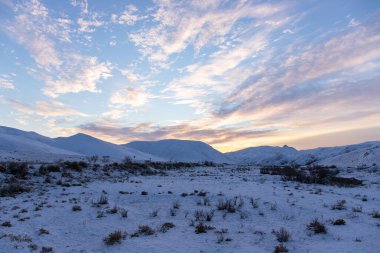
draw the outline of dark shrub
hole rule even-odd
[[[115,231],[107,235],[104,239],[105,244],[110,245],[114,245],[116,243],[121,243],[121,241],[125,239],[127,235],[127,233],[119,230],[117,231]]]
[[[280,228],[280,230],[273,230],[273,234],[274,233],[276,237],[279,242],[287,242],[290,238],[290,233],[284,228]]]
[[[141,225],[140,227],[139,225],[138,233],[144,235],[151,235],[155,234],[155,230],[150,227],[147,225]]]
[[[211,226],[205,225],[202,223],[200,223],[196,225],[195,228],[195,233],[198,234],[203,233],[207,233],[207,231],[215,229],[216,228]]]
[[[165,233],[172,228],[176,227],[175,226],[174,224],[170,222],[167,222],[163,224],[163,226],[162,224],[160,228],[160,232]]]
[[[327,230],[324,224],[320,223],[316,217],[315,219],[310,222],[307,226],[307,229],[314,232],[316,234],[323,233],[327,233]]]
[[[22,186],[21,185],[21,184],[17,182],[13,183],[11,183],[0,188],[0,197],[4,197],[13,196],[20,194],[24,192],[30,192],[31,190],[32,189]]]
[[[77,205],[73,205],[75,206],[72,206],[72,211],[81,211],[81,209],[82,211],[81,206]]]
[[[334,223],[331,224],[336,225],[345,225],[346,223],[344,219],[338,219],[332,222]]]
[[[284,253],[289,252],[289,251],[286,247],[281,244],[279,245],[277,245],[274,250],[274,253]]]
[[[9,173],[13,175],[18,178],[23,179],[24,179],[27,177],[28,173],[28,167],[27,163],[20,163],[12,162],[8,164],[7,169],[8,173]]]

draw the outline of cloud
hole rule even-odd
[[[14,89],[15,87],[15,86],[10,76],[6,74],[0,74],[0,88],[7,89]]]
[[[119,143],[124,143],[135,140],[156,140],[172,138],[195,140],[202,140],[207,142],[210,144],[218,144],[227,142],[231,142],[238,139],[252,138],[269,134],[276,130],[243,130],[236,128],[213,129],[191,125],[186,123],[177,125],[167,126],[158,126],[148,123],[144,123],[130,127],[120,127],[109,125],[105,125],[94,123],[86,123],[77,127],[82,131],[99,136],[102,136],[106,139],[111,139]]]
[[[46,86],[43,90],[44,94],[54,98],[65,93],[76,93],[84,91],[95,92],[100,92],[96,85],[111,76],[112,67],[109,62],[100,62],[96,57],[84,55],[71,50],[58,49],[57,43],[60,42],[70,43],[72,30],[70,29],[71,21],[63,18],[54,18],[49,15],[48,9],[41,4],[38,0],[34,0],[15,5],[14,10],[14,20],[4,25],[6,30],[14,38],[29,51],[30,55],[37,64],[38,70],[33,70],[29,72],[35,77],[45,82]],[[87,1],[81,3],[84,13],[87,8]],[[83,29],[88,28],[90,24],[82,20]],[[74,0],[73,4],[78,4]],[[92,26],[97,24],[91,23]]]
[[[129,87],[125,87],[125,88],[115,91],[112,95],[110,99],[110,103],[114,105],[125,105],[136,108],[141,107],[147,104],[149,98],[149,94],[148,94],[143,91],[139,91],[133,88]]]
[[[96,57],[92,57],[75,54],[70,54],[65,56],[65,64],[60,67],[57,72],[58,79],[53,79],[49,76],[41,77],[47,85],[43,90],[44,94],[53,98],[57,97],[61,94],[70,93],[78,93],[83,91],[94,92],[100,92],[96,85],[103,80],[105,80],[112,76],[111,71],[113,66],[108,62],[99,62]]]
[[[54,101],[37,101],[34,106],[14,99],[8,99],[8,101],[14,109],[21,113],[29,115],[36,115],[44,117],[77,116],[85,117],[87,115],[74,109],[68,107],[64,104],[60,102]]]
[[[99,20],[86,20],[82,18],[80,18],[77,21],[78,26],[79,24],[79,32],[83,32],[90,33],[94,32],[96,27],[100,27],[104,25],[104,22],[103,22]]]
[[[126,8],[120,15],[114,14],[111,15],[111,20],[114,24],[115,23],[123,25],[126,24],[130,26],[134,25],[137,21],[142,19],[144,17],[141,17],[137,15],[136,14],[138,10],[136,6],[132,5],[127,5]]]
[[[197,53],[209,43],[213,43],[217,46],[220,42],[225,41],[225,36],[233,31],[238,22],[242,19],[253,19],[266,17],[278,12],[282,9],[282,5],[257,4],[247,1],[234,1],[227,7],[221,3],[211,2],[209,4],[203,5],[196,1],[190,7],[188,2],[175,1],[157,1],[158,6],[152,15],[155,26],[143,29],[130,35],[129,38],[139,47],[141,52],[152,62],[165,62],[173,54],[181,52],[191,44]]]

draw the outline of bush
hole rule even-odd
[[[277,245],[274,250],[274,253],[284,253],[289,252],[289,251],[286,247],[281,244],[279,245]]]
[[[346,223],[344,219],[338,219],[332,222],[334,223],[331,224],[336,225],[345,225]]]
[[[314,232],[316,234],[323,233],[327,233],[327,230],[324,224],[320,223],[316,217],[315,219],[310,222],[307,226],[307,229]]]
[[[160,228],[160,232],[165,233],[172,228],[176,227],[175,226],[174,224],[170,222],[167,222],[163,224],[163,226],[162,224]]]
[[[8,173],[13,175],[18,178],[23,179],[24,179],[27,177],[28,173],[28,164],[26,163],[20,163],[12,162],[7,165],[7,169]]]
[[[0,197],[12,197],[19,194],[26,192],[30,192],[31,190],[31,188],[26,188],[28,187],[21,186],[21,184],[17,182],[15,182],[4,186],[1,188],[0,189]]]
[[[380,218],[380,212],[376,211],[373,211],[372,213],[372,217],[375,218]]]
[[[82,211],[81,206],[77,205],[73,205],[75,206],[72,206],[72,211],[81,211],[81,209]]]
[[[6,221],[2,223],[1,226],[6,227],[12,227],[12,225],[10,221]]]
[[[106,196],[102,194],[97,202],[97,204],[101,205],[105,205],[108,204],[108,200],[107,196]]]
[[[107,235],[104,239],[105,244],[110,245],[114,245],[116,243],[121,243],[121,241],[125,239],[127,235],[127,233],[119,230],[117,231],[115,231]]]
[[[274,233],[276,237],[279,242],[287,242],[290,238],[290,233],[284,228],[280,228],[280,230],[276,231],[277,230],[273,230],[273,234]]]
[[[195,227],[195,233],[198,234],[203,233],[207,233],[207,231],[215,229],[216,228],[211,226],[205,225],[201,222],[202,223],[197,224]]]
[[[141,225],[143,226],[139,226],[138,233],[144,235],[151,235],[155,234],[155,230],[153,229],[147,225]]]
[[[125,208],[120,208],[119,212],[121,216],[121,217],[126,218],[128,217],[128,210],[124,209]]]
[[[334,204],[331,207],[332,210],[343,210],[347,208],[345,206],[346,202],[345,200],[344,200],[340,200],[338,201]]]
[[[44,166],[46,165],[41,165],[39,169],[39,174],[44,175],[46,175],[50,173],[51,172],[60,172],[60,167],[57,165],[50,165]]]
[[[225,210],[230,213],[235,213],[237,209],[238,208],[234,199],[228,199],[222,200],[220,199],[217,204],[217,209],[220,210]]]
[[[49,234],[49,231],[47,229],[41,228],[39,231],[39,235],[45,234]]]

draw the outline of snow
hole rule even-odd
[[[199,167],[168,171],[166,176],[139,176],[113,171],[108,178],[101,174],[101,170],[94,172],[72,173],[75,179],[66,178],[57,173],[52,173],[52,184],[44,183],[44,177],[33,177],[34,188],[32,192],[19,195],[15,198],[3,197],[0,203],[0,224],[5,221],[11,221],[12,227],[0,227],[0,248],[2,252],[30,252],[29,243],[10,240],[9,234],[30,236],[32,240],[38,247],[38,253],[42,247],[53,247],[54,252],[172,252],[273,252],[275,246],[279,244],[271,231],[283,227],[290,233],[291,239],[283,244],[292,252],[327,253],[339,252],[352,253],[356,252],[369,253],[376,252],[380,246],[379,233],[379,221],[370,215],[373,210],[379,210],[380,203],[379,192],[380,174],[355,170],[351,176],[361,176],[366,179],[364,187],[340,188],[332,186],[299,184],[294,182],[284,182],[278,176],[260,175],[256,167],[243,167],[229,166],[205,168]],[[176,226],[166,233],[157,232],[151,236],[128,237],[119,244],[108,246],[103,241],[103,237],[116,230],[126,231],[129,235],[135,232],[140,225],[148,225],[156,230],[165,222],[172,222]],[[210,211],[215,209],[213,220],[204,223],[216,228],[203,234],[196,234],[190,224],[196,210]],[[216,210],[217,200],[236,197],[243,198],[244,203],[239,211],[232,213]],[[313,218],[317,218],[327,226],[327,234],[313,234],[305,228]],[[128,217],[123,219],[119,213],[106,213],[115,206],[129,210]],[[233,240],[217,243],[218,235],[214,232],[223,229],[229,229],[225,236]],[[82,182],[80,186],[63,187],[54,183],[58,179],[65,181]],[[332,210],[330,206],[342,199],[346,200],[346,210]],[[93,206],[102,194],[108,197],[109,204],[101,206]],[[194,193],[194,190],[207,192],[206,197],[194,195],[182,198],[181,193]],[[345,226],[333,226],[329,220],[341,218],[347,222]],[[175,216],[171,216],[170,211],[175,200],[181,204]],[[71,211],[72,205],[81,205],[82,211],[77,212]],[[210,201],[210,206],[197,205],[207,197]],[[250,203],[250,198],[257,199],[258,208],[253,208]],[[362,206],[362,212],[353,212],[352,207]],[[40,227],[48,230],[49,234],[39,234]],[[151,211],[159,209],[157,217],[151,217]],[[98,211],[104,211],[104,217],[97,218]],[[147,191],[149,195],[141,195],[141,191]],[[121,190],[130,194],[120,194]],[[41,206],[41,210],[37,210],[35,206]],[[240,213],[247,216],[242,219]],[[19,220],[29,217],[23,221]]]
[[[129,147],[164,158],[171,161],[192,162],[212,161],[218,163],[231,163],[231,161],[220,152],[216,150],[209,145],[205,143],[198,141],[181,140],[169,139],[170,140],[152,141],[137,141],[126,144],[125,146]]]
[[[0,161],[9,160],[40,161],[49,162],[56,161],[61,159],[66,160],[82,160],[87,156],[91,156],[95,155],[102,156],[110,156],[111,160],[119,161],[127,157],[139,161],[151,160],[156,161],[163,161],[164,159],[130,148],[125,147],[115,144],[103,141],[85,134],[78,134],[68,137],[49,138],[33,132],[27,132],[12,128],[0,126]]]
[[[68,137],[49,138],[33,132],[27,132],[12,128],[0,127],[0,160],[55,161],[60,159],[69,160],[79,160],[91,155],[108,156],[114,161],[120,161],[127,157],[137,161],[151,160],[156,161],[169,161],[196,162],[211,161],[217,163],[253,165],[319,164],[330,166],[334,165],[341,168],[352,167],[375,167],[380,165],[380,142],[373,141],[359,144],[336,147],[327,147],[305,150],[300,150],[287,146],[280,147],[266,146],[252,147],[237,151],[224,154],[216,150],[209,145],[200,141],[178,140],[173,139],[157,141],[136,141],[122,145],[113,144],[81,133]]]

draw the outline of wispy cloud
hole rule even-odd
[[[15,87],[15,86],[10,75],[6,74],[0,74],[0,88],[7,89],[14,89]]]
[[[130,87],[126,87],[119,90],[115,91],[112,95],[110,99],[110,103],[114,105],[126,105],[132,107],[140,107],[144,106],[148,102],[149,96],[149,94],[143,91],[140,91]]]
[[[259,131],[247,130],[243,130],[235,128],[211,129],[192,125],[187,123],[183,124],[168,126],[159,126],[149,123],[145,123],[130,127],[105,126],[94,123],[88,123],[78,126],[79,129],[98,136],[101,135],[110,140],[110,138],[119,143],[125,143],[134,140],[156,140],[172,138],[185,139],[201,139],[206,141],[211,144],[217,144],[239,139],[259,137],[260,136],[269,134],[275,130],[263,130]]]
[[[37,101],[34,106],[14,99],[8,99],[8,101],[11,105],[13,109],[17,110],[19,112],[28,115],[36,115],[44,117],[48,117],[71,116],[87,116],[86,114],[78,111],[74,109],[68,107],[64,104],[60,102],[54,101]]]
[[[99,92],[97,84],[111,76],[112,67],[109,62],[99,62],[98,57],[84,55],[71,50],[58,49],[56,38],[60,41],[69,43],[71,39],[70,20],[59,18],[52,18],[49,14],[48,9],[41,4],[38,0],[30,1],[22,4],[16,4],[13,9],[15,16],[13,20],[4,27],[12,37],[13,37],[30,52],[30,55],[38,65],[38,70],[30,72],[37,78],[43,81],[46,85],[42,92],[51,97],[57,97],[61,94],[68,93],[76,93],[84,91],[95,92]]]

